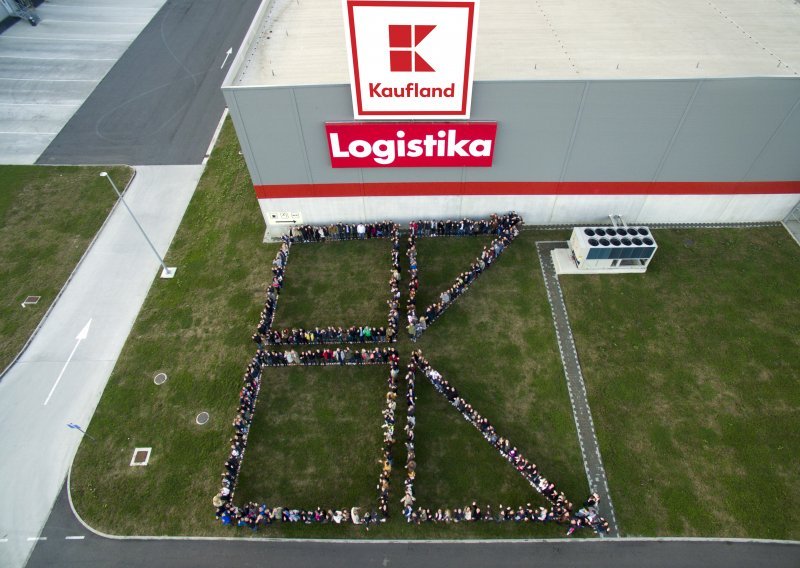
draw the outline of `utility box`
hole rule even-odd
[[[570,259],[576,269],[574,273],[615,273],[645,272],[658,247],[649,228],[645,226],[595,226],[593,227],[574,227],[569,243]]]
[[[285,235],[290,234],[290,230],[303,224],[302,216],[300,212],[284,211],[270,211],[265,214],[267,221],[267,227],[264,238],[264,242],[274,242],[279,240]]]

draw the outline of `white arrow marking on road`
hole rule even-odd
[[[228,47],[230,48],[226,51],[226,54],[222,64],[220,67],[220,69],[222,69],[227,61],[227,60],[232,53],[232,47]]]
[[[48,395],[43,405],[47,405],[63,375],[73,356],[81,342],[87,338],[92,319],[90,319],[76,337],[76,343],[73,349],[63,367]]]

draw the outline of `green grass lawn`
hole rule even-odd
[[[491,242],[493,237],[489,235],[479,235],[466,237],[429,237],[416,239],[416,243],[418,266],[418,278],[421,284],[416,296],[417,304],[417,312],[422,313],[426,307],[440,300],[440,294],[445,290],[450,287],[460,273],[467,271],[480,254],[483,248]]]
[[[796,488],[800,481],[800,317],[800,250],[782,227],[753,229],[659,230],[654,233],[660,248],[646,275],[602,276],[567,276],[561,278],[613,498],[621,526],[627,535],[695,535],[800,539],[800,500]]]
[[[391,242],[387,239],[371,239],[362,241],[335,242],[320,244],[305,243],[293,245],[287,265],[284,284],[272,329],[325,327],[330,326],[347,328],[351,326],[368,324],[373,327],[387,327],[389,284],[391,265]]]
[[[53,301],[107,216],[117,198],[107,181],[97,174],[106,168],[120,188],[124,188],[132,175],[131,168],[20,166],[0,165],[0,299],[0,372],[15,358]],[[38,304],[22,308],[21,303],[29,295],[42,296]]]
[[[375,509],[378,499],[376,486],[381,468],[379,461],[382,456],[383,438],[381,429],[389,369],[387,364],[361,367],[348,366],[275,368],[266,373],[249,436],[247,449],[235,494],[236,502],[243,503],[250,501],[275,503],[295,508],[313,509],[318,506],[328,509],[339,509],[359,506],[366,510]]]

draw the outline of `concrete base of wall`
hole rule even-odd
[[[364,222],[388,219],[401,223],[417,219],[480,218],[496,212],[517,211],[528,225],[552,225],[607,224],[609,214],[621,214],[629,224],[672,223],[726,223],[782,221],[800,200],[800,194],[740,194],[736,195],[493,195],[484,196],[466,195],[381,197],[377,196],[258,199],[259,203],[266,220],[268,212],[301,212],[304,224],[326,224],[332,222]]]

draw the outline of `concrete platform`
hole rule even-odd
[[[646,267],[626,267],[607,269],[579,269],[572,259],[568,248],[559,248],[551,251],[551,255],[556,271],[557,275],[574,274],[604,274],[608,275],[619,274],[633,274],[631,273],[641,274],[646,272]]]
[[[20,20],[0,34],[0,164],[33,164],[166,1],[164,0],[51,0],[41,4],[37,10],[43,21],[35,28]]]

